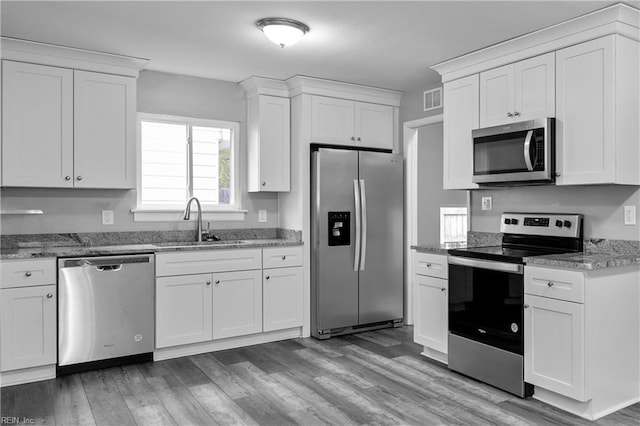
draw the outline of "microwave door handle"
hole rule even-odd
[[[524,158],[528,171],[532,171],[534,170],[531,157],[531,152],[530,148],[531,144],[531,140],[533,135],[533,130],[529,130],[525,138],[524,147]]]

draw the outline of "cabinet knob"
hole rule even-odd
[[[444,288],[441,288],[441,291],[444,292],[446,291],[446,288],[442,287]]]
[[[559,177],[562,175],[558,172],[557,171],[554,175],[556,176],[554,177]]]
[[[48,293],[46,297],[50,299],[51,297],[52,299],[53,295],[52,293]]]
[[[210,285],[211,283],[211,281],[206,281],[206,285]]]
[[[77,176],[76,180],[77,179],[79,181],[80,181],[84,178],[81,176]]]
[[[65,180],[67,181],[71,180],[71,176],[65,176]]]
[[[262,186],[266,186],[266,181],[263,181],[262,184]]]
[[[220,280],[215,280],[215,284],[219,284],[220,282]]]
[[[528,304],[524,304],[523,306],[526,310],[527,308],[528,310],[529,306]]]
[[[359,137],[356,138],[357,141],[361,141],[361,138]]]
[[[269,278],[271,277],[267,275],[265,278],[267,280],[271,279]]]
[[[429,270],[430,269],[432,268],[432,264],[428,263],[427,262],[426,266]]]
[[[508,117],[513,117],[514,116],[513,113],[509,112],[507,114]]]
[[[547,283],[548,287],[552,287],[554,284],[554,283],[550,281],[550,282]]]
[[[350,139],[352,141],[356,140],[354,139],[356,138],[352,136]]]
[[[25,272],[25,276],[27,277],[31,277],[32,273],[30,271],[26,271],[28,272]]]
[[[281,258],[282,260],[286,260],[286,256],[284,254]]]
[[[515,111],[514,114],[515,117],[517,117],[521,115],[519,112]]]

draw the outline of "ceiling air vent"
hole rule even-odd
[[[442,106],[442,88],[440,87],[435,89],[429,90],[424,92],[424,112],[443,107]]]

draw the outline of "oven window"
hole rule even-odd
[[[528,171],[524,156],[524,144],[527,132],[517,132],[505,135],[491,136],[474,139],[474,175],[483,175],[499,173],[511,173],[524,172]]]
[[[523,354],[523,306],[524,280],[523,275],[449,264],[449,331],[454,334],[517,354]]]

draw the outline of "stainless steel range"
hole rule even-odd
[[[524,332],[523,328],[524,312],[524,257],[582,251],[583,245],[583,215],[575,214],[504,213],[501,219],[502,245],[498,246],[449,250],[449,368],[497,387],[521,397],[533,395],[533,386],[524,382]]]

